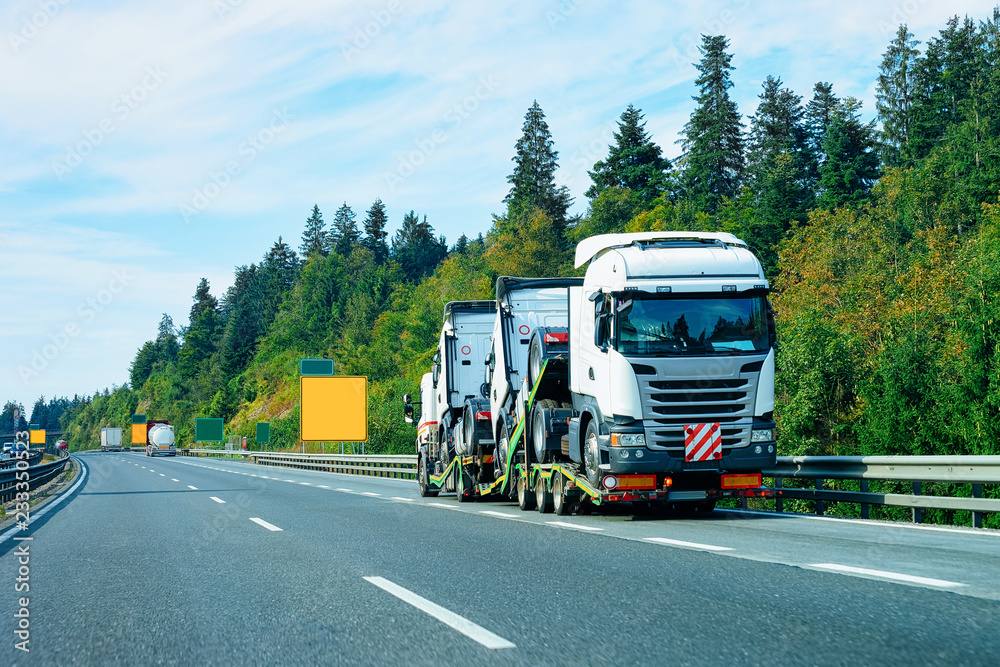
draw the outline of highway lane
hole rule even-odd
[[[1000,609],[997,574],[1000,539],[991,534],[723,513],[708,520],[634,518],[626,515],[560,517],[521,512],[509,503],[458,504],[453,498],[420,499],[412,482],[298,471],[207,459],[154,459],[132,454],[83,455],[92,475],[78,495],[31,532],[31,654],[14,651],[12,638],[0,653],[4,664],[403,664],[665,664],[774,664],[992,664],[1000,650]],[[903,584],[809,567],[822,564],[852,566],[937,580]],[[0,581],[13,582],[18,573],[12,549],[0,556]],[[18,604],[12,592],[0,599],[0,613],[11,620]],[[420,608],[389,591],[393,584],[431,604]],[[473,628],[433,617],[434,605],[456,614]]]

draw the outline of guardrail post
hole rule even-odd
[[[861,503],[861,518],[867,520],[869,517],[869,503]],[[869,492],[869,485],[867,479],[862,478],[860,481],[860,490],[863,494]]]
[[[972,515],[973,517],[973,528],[982,528],[982,518],[983,513],[978,511],[973,511]],[[972,498],[982,498],[982,484],[972,484]]]
[[[776,503],[776,512],[783,512],[783,497],[781,491],[783,488],[783,477],[775,477],[775,485],[777,492],[775,495]]]
[[[913,523],[922,523],[922,509],[915,507],[912,510]],[[912,485],[913,495],[918,496],[922,494],[922,486],[921,482],[913,482]]]
[[[822,516],[825,510],[824,503],[817,495],[816,504],[816,515]],[[823,479],[817,478],[815,481],[815,487],[817,491],[823,491],[824,486],[823,483]]]

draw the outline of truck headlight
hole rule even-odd
[[[774,429],[756,429],[752,431],[751,438],[751,442],[766,442],[775,440]]]
[[[619,447],[644,447],[646,443],[645,442],[644,434],[640,433],[616,433],[612,435],[612,445]]]

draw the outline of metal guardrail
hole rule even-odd
[[[972,512],[974,527],[981,527],[983,512],[1000,512],[1000,499],[982,498],[983,484],[1000,484],[1000,456],[808,456],[804,457],[779,457],[774,468],[763,471],[764,476],[774,478],[776,491],[775,507],[778,512],[784,512],[783,499],[799,499],[816,501],[816,514],[823,515],[828,502],[848,502],[861,504],[861,518],[868,518],[870,505],[910,507],[914,522],[921,522],[923,509],[963,510]],[[178,449],[179,454],[194,456],[221,456],[251,458],[256,464],[354,474],[415,478],[417,457],[413,455],[365,455],[297,454],[236,450]],[[971,497],[921,495],[922,485],[929,482],[971,485]],[[868,487],[871,480],[912,483],[912,494],[871,492]],[[826,480],[854,480],[859,482],[860,491],[825,489]],[[812,479],[815,488],[797,488],[784,486],[787,479]]]
[[[417,457],[413,455],[352,455],[330,454],[292,454],[239,450],[178,449],[178,454],[189,456],[215,456],[251,458],[256,464],[273,466],[316,470],[330,472],[401,478],[415,478]]]
[[[70,457],[64,457],[57,460],[32,466],[25,469],[10,468],[0,471],[0,502],[6,502],[14,499],[19,491],[24,492],[23,488],[19,490],[17,486],[19,482],[28,481],[29,490],[33,490],[43,485],[63,472]],[[28,480],[18,479],[18,473],[28,472]]]
[[[987,512],[1000,512],[1000,499],[982,498],[983,484],[1000,484],[1000,456],[807,456],[803,457],[779,457],[777,464],[773,469],[763,471],[765,476],[775,478],[777,512],[783,511],[783,499],[815,500],[817,515],[824,515],[826,502],[847,502],[861,504],[861,518],[868,519],[870,505],[883,505],[912,508],[913,522],[922,522],[922,509],[971,510],[975,528],[982,527],[982,513]],[[927,482],[971,485],[971,497],[922,495],[922,485]],[[870,480],[912,483],[912,494],[869,492]],[[854,480],[859,482],[859,491],[825,489],[825,480]],[[790,488],[784,486],[784,479],[812,479],[815,488]]]

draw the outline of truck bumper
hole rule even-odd
[[[722,459],[717,461],[693,462],[685,462],[684,451],[659,451],[646,448],[622,447],[609,447],[610,472],[616,474],[667,473],[678,473],[690,471],[737,471],[741,470],[756,471],[773,467],[776,463],[776,448],[774,442],[764,442],[724,451]],[[772,452],[768,453],[768,445],[772,447]],[[760,447],[760,453],[755,452]]]

